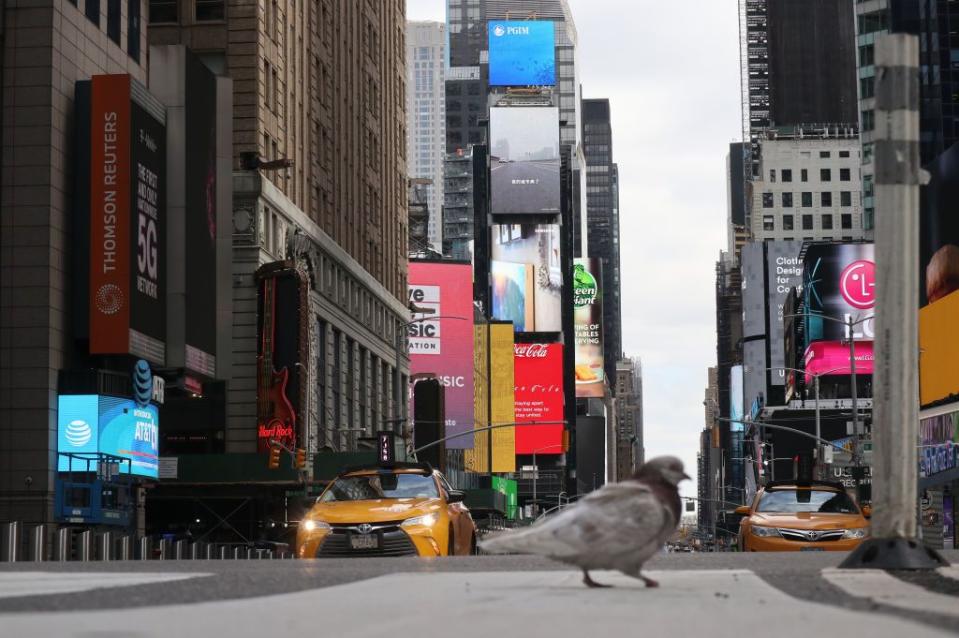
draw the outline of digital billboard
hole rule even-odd
[[[563,360],[563,345],[558,343],[516,343],[514,347],[515,417],[516,423],[558,422],[554,425],[534,425],[516,428],[515,445],[516,454],[536,454],[557,455],[562,453],[564,409]]]
[[[495,319],[512,321],[517,332],[562,332],[562,294],[563,276],[560,257],[560,227],[556,225],[516,224],[512,225],[492,225],[491,271],[493,282],[492,313]]]
[[[132,354],[161,365],[165,363],[165,313],[166,141],[165,124],[132,97],[130,75],[99,75],[90,80],[89,129],[89,345],[91,354]]]
[[[489,133],[490,145],[490,173],[491,211],[494,215],[513,214],[560,214],[561,190],[560,175],[559,110],[555,107],[541,107],[515,106],[511,107],[494,107],[490,109]]]
[[[738,432],[744,431],[743,367],[741,365],[731,366],[730,373],[730,427],[731,431]]]
[[[955,336],[955,329],[959,321],[959,293],[952,293],[921,308],[919,312],[919,348],[920,400],[922,405],[927,405],[959,394],[959,368],[956,364],[959,359],[959,340]]]
[[[813,380],[813,375],[851,375],[849,342],[823,341],[811,342],[806,349],[804,357],[805,383],[810,384]],[[873,341],[856,341],[854,348],[855,353],[856,373],[871,375],[873,371]]]
[[[468,470],[481,473],[488,471],[489,442],[492,441],[493,472],[515,472],[515,427],[502,427],[490,430],[482,430],[489,425],[512,423],[516,422],[514,407],[514,371],[513,350],[514,338],[513,327],[508,323],[474,325],[474,425],[473,447],[465,452],[465,463]]]
[[[818,341],[842,341],[847,339],[848,328],[841,323],[851,319],[862,322],[853,327],[853,338],[857,340],[872,340],[874,333],[873,311],[876,303],[874,249],[873,244],[812,244],[807,248],[803,265],[803,307],[810,316],[805,317],[806,335],[806,344]]]
[[[469,264],[450,262],[435,262],[410,260],[408,269],[409,303],[415,310],[408,328],[411,374],[434,376],[445,389],[446,436],[470,432],[473,426],[474,416],[473,395],[474,391],[473,306],[472,269]],[[473,445],[472,437],[464,436],[448,440],[446,446],[451,449],[466,449]]]
[[[186,138],[189,142],[189,149],[186,154],[185,215],[185,241],[186,271],[185,284],[186,310],[185,335],[187,368],[209,377],[215,376],[216,334],[216,297],[217,279],[216,256],[217,215],[216,148],[217,115],[216,110],[216,77],[199,58],[188,53],[185,59]]]
[[[602,292],[600,286],[602,280],[601,261],[595,258],[576,258],[574,262],[574,270],[572,279],[574,314],[575,370],[576,398],[602,398],[604,394],[604,376],[603,317]]]
[[[141,407],[130,399],[98,395],[60,395],[58,402],[58,452],[62,454],[71,453],[89,455],[98,453],[113,455],[130,459],[129,474],[157,479],[158,467],[158,409],[152,404]],[[87,471],[87,464],[79,459],[71,461],[69,457],[59,456],[58,471]],[[122,463],[118,468],[120,472],[128,473],[128,464]],[[96,463],[91,463],[90,470],[96,472]]]
[[[785,348],[784,306],[791,290],[801,286],[803,279],[803,271],[802,262],[799,256],[803,245],[803,241],[766,241],[765,246],[768,324],[769,360],[767,367],[774,368],[770,373],[771,386],[783,386],[786,382],[786,374],[782,369],[786,364]]]
[[[742,286],[743,336],[745,340],[751,337],[764,336],[766,332],[766,311],[767,293],[765,283],[764,245],[760,242],[748,242],[741,249]]]
[[[553,21],[490,21],[488,27],[489,86],[546,86],[555,84],[555,33]]]

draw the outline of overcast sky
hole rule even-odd
[[[704,423],[703,399],[708,367],[715,364],[715,312],[714,265],[725,242],[726,195],[725,158],[729,143],[741,138],[737,1],[569,0],[578,32],[578,65],[584,98],[607,98],[611,100],[614,160],[619,164],[623,325],[623,347],[628,356],[641,356],[644,366],[645,445],[647,458],[665,453],[680,456],[695,480],[698,437]],[[445,21],[445,0],[407,0],[408,19]],[[695,485],[686,483],[683,494],[695,495]]]

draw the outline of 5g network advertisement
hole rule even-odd
[[[87,463],[82,459],[96,453],[108,454],[130,459],[130,464],[120,463],[120,472],[148,478],[158,478],[158,410],[154,405],[140,406],[130,399],[98,395],[61,395],[59,399],[58,422],[58,452],[62,454],[72,453],[85,455],[74,459],[64,456],[59,456],[58,471],[87,471]],[[96,471],[96,461],[89,464],[89,471]]]

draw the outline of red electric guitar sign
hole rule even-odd
[[[267,277],[262,280],[263,317],[257,391],[258,401],[258,451],[268,452],[271,440],[278,441],[291,448],[296,447],[296,413],[287,395],[287,386],[289,379],[289,370],[285,367],[279,370],[274,369],[273,357],[276,322],[275,318],[276,300],[276,277]]]

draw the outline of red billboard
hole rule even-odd
[[[408,330],[411,374],[436,378],[444,388],[446,437],[472,432],[474,426],[473,329],[473,298],[472,265],[460,262],[410,260],[408,275],[410,304],[414,311]],[[447,449],[468,449],[473,447],[473,436],[460,436],[447,440]]]
[[[545,344],[537,343],[516,343],[514,347],[515,415],[516,423],[558,422],[554,425],[521,426],[516,428],[516,454],[545,454],[556,455],[562,453],[564,408],[563,361],[563,345],[556,343]]]
[[[805,381],[807,385],[812,382],[813,376],[846,375],[851,374],[849,344],[836,341],[818,341],[810,344],[807,348],[805,354]],[[872,375],[873,371],[873,341],[856,341],[855,347],[856,374]]]

